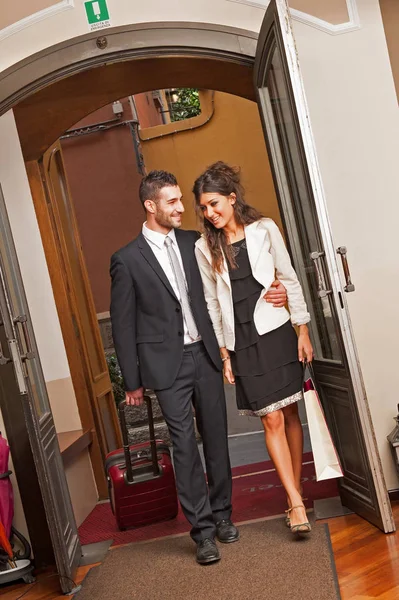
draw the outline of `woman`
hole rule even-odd
[[[301,473],[303,446],[303,435],[297,404],[302,395],[303,360],[313,360],[313,351],[306,324],[310,319],[299,282],[277,225],[245,202],[239,171],[222,162],[217,162],[206,170],[195,182],[193,190],[205,234],[196,242],[196,255],[202,278],[209,312],[219,344],[224,367],[224,375],[229,383],[235,383],[237,404],[240,413],[260,416],[264,428],[267,449],[287,494],[288,508],[287,522],[293,533],[307,533],[311,530],[301,496]],[[264,297],[276,276],[286,287],[291,316],[285,308],[277,308],[265,301]],[[298,326],[298,337],[292,325]]]

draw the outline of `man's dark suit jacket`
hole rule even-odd
[[[182,361],[184,338],[183,318],[180,304],[164,272],[141,232],[137,238],[114,254],[111,259],[111,314],[112,330],[115,348],[127,391],[132,391],[142,386],[154,390],[170,388],[176,378]],[[182,258],[194,316],[199,331],[208,354],[215,367],[221,371],[222,365],[219,349],[205,301],[202,282],[194,252],[194,246],[199,234],[194,231],[175,230],[176,238]]]

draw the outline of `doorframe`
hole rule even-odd
[[[0,77],[0,115],[35,93],[58,81],[101,65],[160,57],[210,58],[219,61],[231,62],[253,69],[258,36],[255,32],[210,24],[175,22],[132,25],[109,29],[105,35],[106,46],[103,51],[97,35],[89,34],[58,44],[32,56],[6,70]],[[381,466],[380,458],[376,447],[371,419],[346,301],[344,310],[340,315],[340,323],[358,407],[365,439],[368,444],[374,467]],[[342,287],[324,193],[320,194],[322,201],[317,203],[317,214],[326,247],[327,260],[335,293],[339,290],[345,299]],[[383,477],[378,477],[377,493],[384,503],[389,501]],[[309,126],[306,143],[313,143],[312,133]],[[296,60],[295,48],[292,48],[291,60]],[[322,182],[315,177],[316,184],[322,188]],[[303,92],[300,84],[298,94]],[[230,88],[230,93],[239,94]],[[299,118],[306,119],[302,113]],[[317,161],[313,166],[317,170]]]
[[[129,60],[175,56],[212,58],[236,63],[249,67],[253,67],[258,36],[257,32],[220,25],[188,22],[160,22],[129,25],[107,29],[105,35],[91,34],[76,37],[43,50],[17,63],[0,74],[0,116],[26,98],[46,87],[62,79],[104,64],[108,65]]]

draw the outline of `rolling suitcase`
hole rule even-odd
[[[121,402],[118,408],[123,440],[123,449],[115,450],[107,455],[105,465],[108,481],[111,506],[120,530],[124,530],[130,527],[138,527],[159,521],[171,519],[177,516],[178,510],[178,504],[174,473],[169,447],[163,442],[155,439],[151,400],[147,395],[145,401],[147,406],[150,436],[150,441],[129,446],[125,417],[125,402]]]

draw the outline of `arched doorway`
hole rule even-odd
[[[89,112],[121,96],[171,85],[200,87],[230,92],[251,99],[259,98],[265,124],[265,131],[275,171],[275,179],[293,251],[300,265],[302,240],[309,236],[308,223],[302,218],[302,235],[298,235],[297,219],[306,200],[298,191],[298,177],[302,177],[302,186],[310,199],[308,207],[312,209],[312,231],[319,244],[320,259],[327,253],[331,265],[333,255],[327,226],[319,221],[323,208],[321,204],[314,210],[312,189],[318,177],[316,164],[308,164],[312,140],[306,125],[306,104],[301,97],[301,83],[297,68],[288,62],[286,54],[277,55],[282,49],[289,53],[286,46],[287,40],[276,25],[283,13],[270,14],[258,47],[256,68],[257,78],[254,87],[252,80],[254,74],[255,36],[246,32],[182,24],[138,27],[128,30],[115,30],[107,36],[95,39],[88,36],[72,45],[64,44],[35,57],[5,75],[7,97],[1,102],[2,109],[13,106],[38,214],[46,204],[46,188],[43,184],[39,163],[44,152],[67,128]],[[391,527],[387,511],[382,525],[380,508],[386,505],[380,479],[373,479],[371,465],[378,463],[378,454],[370,445],[370,433],[365,417],[367,405],[344,388],[345,398],[334,398],[343,410],[331,413],[330,420],[338,444],[349,436],[344,421],[350,416],[363,462],[359,473],[352,473],[348,467],[343,494],[356,505],[357,510],[387,530]],[[338,281],[330,281],[332,289],[320,288],[325,282],[318,279],[315,298],[309,290],[311,304],[327,298],[322,310],[314,308],[322,320],[324,311],[329,310],[339,328],[342,321],[335,305],[329,306],[332,298],[339,302]],[[291,110],[288,116],[281,113],[277,120],[270,98],[272,88],[276,94],[273,99],[281,100],[279,94],[284,93],[283,104]],[[322,372],[324,390],[337,390],[333,364]],[[331,355],[331,363],[338,362],[348,376],[354,372],[353,357],[348,353],[349,359]],[[284,151],[279,125],[290,123],[291,140],[296,148],[289,149],[289,136],[284,139],[287,145]],[[281,75],[287,77],[288,87],[279,90],[280,81],[269,78],[272,66]],[[366,502],[360,496],[364,488],[371,492]],[[321,361],[325,367],[329,359],[321,349]],[[344,442],[340,447],[345,460],[345,446]],[[75,326],[72,319],[68,316],[71,330]],[[313,272],[318,274],[320,267],[313,266]],[[283,2],[276,2],[281,11]],[[296,151],[295,161],[290,153]],[[53,266],[55,281],[57,268]]]

